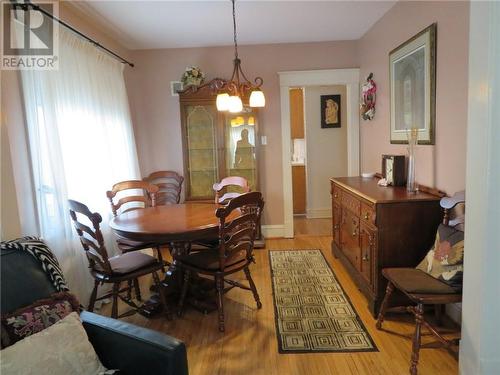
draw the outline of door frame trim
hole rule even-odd
[[[336,85],[345,85],[347,93],[347,146],[348,176],[355,176],[359,175],[360,166],[359,137],[359,69],[354,68],[352,69],[337,69],[321,70],[299,71],[290,71],[278,72],[280,83],[281,111],[282,146],[283,184],[284,218],[284,227],[283,236],[287,238],[293,238],[294,234],[293,221],[292,167],[291,160],[291,149],[292,145],[291,138],[290,110],[289,89],[293,87]]]

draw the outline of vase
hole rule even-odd
[[[407,191],[413,193],[417,191],[417,185],[415,179],[415,166],[416,162],[415,157],[415,149],[418,142],[418,130],[414,128],[408,131],[407,130],[408,144],[408,162],[407,185]]]

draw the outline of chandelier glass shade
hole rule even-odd
[[[234,39],[235,57],[233,61],[233,72],[230,81],[220,81],[220,86],[216,88],[219,90],[216,101],[217,111],[228,111],[232,113],[237,113],[243,111],[243,102],[242,98],[247,98],[249,95],[249,103],[250,107],[265,107],[265,98],[264,94],[260,88],[263,83],[263,79],[260,77],[256,77],[253,83],[247,79],[241,68],[241,60],[239,59],[237,45],[236,21],[235,12],[235,0],[231,0],[233,8],[233,23]]]

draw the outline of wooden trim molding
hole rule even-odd
[[[342,69],[299,71],[278,72],[280,81],[281,111],[282,147],[283,189],[284,215],[284,237],[293,238],[294,234],[293,223],[293,207],[291,154],[292,148],[290,118],[290,107],[289,88],[294,87],[314,86],[327,85],[345,85],[347,94],[347,139],[348,145],[347,149],[348,171],[348,176],[356,176],[360,174],[359,131],[359,69]]]

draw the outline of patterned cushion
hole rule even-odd
[[[463,268],[464,244],[464,233],[454,228],[441,224],[438,229],[434,245],[422,261],[417,268],[446,283],[451,286],[454,290],[459,291],[462,289]]]
[[[39,300],[28,306],[22,308],[12,313],[2,315],[1,319],[2,333],[2,347],[7,347],[27,337],[45,329],[62,319],[71,313],[79,311],[79,303],[75,296],[67,292],[60,292],[52,295],[47,299]]]
[[[73,312],[50,327],[23,340],[1,351],[0,371],[1,375],[66,375],[70,374],[93,375],[111,374],[115,372],[108,370],[101,364],[95,351],[90,342],[77,313]]]

